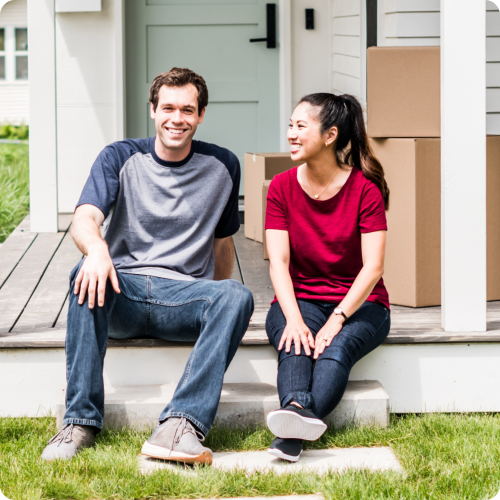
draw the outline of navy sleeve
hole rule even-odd
[[[107,218],[113,206],[118,194],[120,186],[119,181],[120,170],[128,159],[136,152],[143,149],[144,144],[140,141],[128,140],[114,143],[104,148],[98,156],[93,165],[88,179],[84,187],[76,208],[81,205],[86,204],[93,205],[100,209],[106,218]]]
[[[225,164],[231,177],[233,184],[231,192],[227,203],[215,230],[215,238],[223,238],[231,236],[237,232],[240,228],[239,213],[239,207],[238,207],[241,172],[239,160],[233,153],[227,151],[228,157],[224,159],[223,163]]]

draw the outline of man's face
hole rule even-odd
[[[164,85],[160,88],[159,95],[158,105],[155,112],[151,103],[151,118],[154,119],[157,135],[164,147],[168,149],[179,149],[186,148],[189,144],[196,131],[198,125],[202,123],[205,111],[205,109],[198,115],[198,92],[196,88],[193,84],[189,84],[182,87],[169,87]]]

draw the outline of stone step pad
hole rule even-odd
[[[287,473],[305,472],[323,475],[329,472],[343,472],[354,469],[358,470],[363,469],[373,471],[388,471],[403,472],[403,468],[392,449],[388,447],[363,447],[358,448],[337,448],[318,450],[305,450],[297,463],[290,463],[275,457],[265,451],[243,452],[232,452],[214,453],[213,467],[227,471],[236,469],[245,471],[249,473],[256,472],[273,472],[278,474]],[[189,468],[174,462],[153,459],[140,455],[139,460],[139,469],[141,473],[146,474],[166,469],[183,473],[196,473],[196,469]]]
[[[324,500],[323,495],[319,494],[314,494],[312,495],[295,495],[263,497],[238,497],[224,498],[224,500],[243,500],[247,498],[251,498],[251,500]],[[212,498],[204,498],[199,500],[215,500]],[[181,499],[184,500],[192,500],[190,499]]]
[[[126,386],[106,387],[105,392],[105,414],[104,427],[119,429],[125,426],[141,429],[155,427],[159,416],[167,404],[172,399],[176,386],[175,384]],[[262,383],[224,383],[215,424],[231,427],[244,427],[256,425],[264,425],[269,412],[279,407],[279,397],[275,386]],[[340,427],[352,422],[356,425],[368,426],[373,425],[384,427],[389,425],[389,398],[379,381],[350,381],[339,405],[326,419],[327,424],[334,427]],[[61,426],[65,411],[65,393],[64,391],[56,410],[58,427]]]

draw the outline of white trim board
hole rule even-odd
[[[279,0],[279,40],[280,90],[280,149],[283,153],[288,151],[288,143],[286,136],[289,121],[292,111],[291,107],[292,91],[292,76],[291,65],[292,61],[291,48],[291,0]]]
[[[450,411],[500,411],[500,370],[500,343],[479,343],[475,344],[430,344],[382,345],[354,366],[349,380],[378,380],[389,395],[391,413]],[[60,396],[66,385],[64,348],[56,349],[0,349],[0,416],[41,416],[54,411]],[[191,349],[186,347],[173,348],[110,348],[106,357],[104,372],[106,386],[178,383]],[[270,346],[240,347],[226,375],[225,383],[259,382],[275,384],[277,364],[275,350]]]

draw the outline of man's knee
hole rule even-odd
[[[253,311],[253,306],[254,304],[252,292],[245,286],[236,280],[229,279],[218,282],[220,295],[223,300],[227,302],[228,305],[242,309],[248,309]]]

